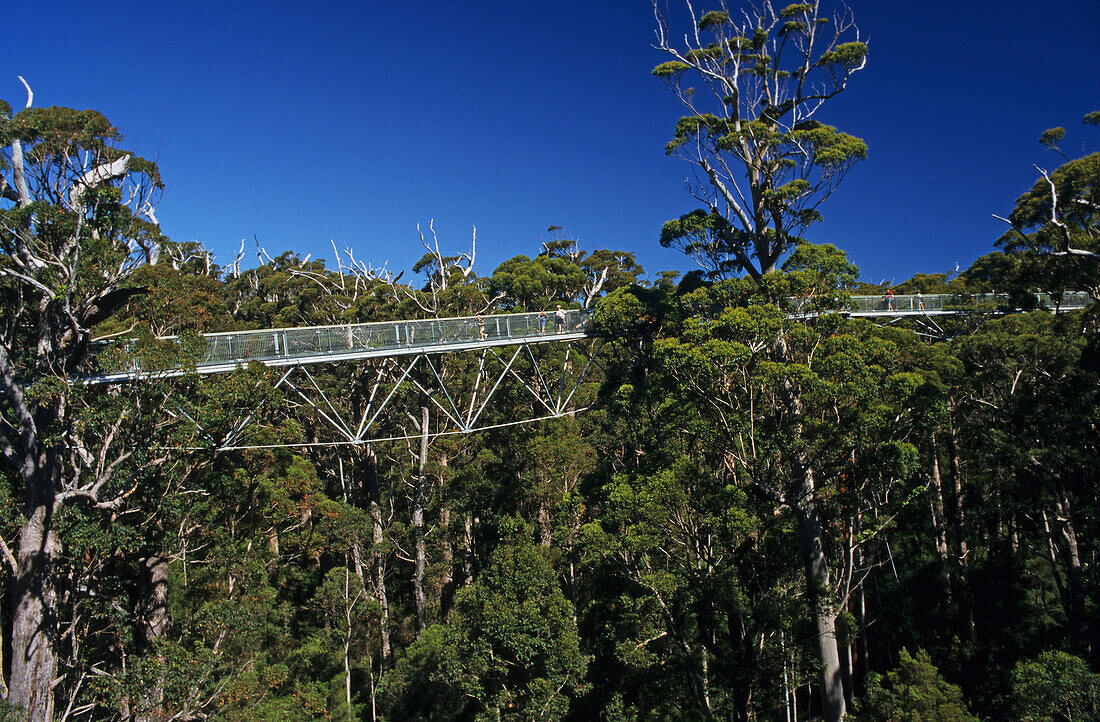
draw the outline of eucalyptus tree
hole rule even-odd
[[[589,660],[582,651],[572,606],[566,598],[544,553],[527,538],[530,532],[523,523],[511,518],[502,524],[503,539],[476,580],[457,594],[454,611],[446,623],[429,627],[411,647],[386,684],[387,712],[394,719],[422,719],[550,720],[565,718],[571,704],[585,689],[584,677]]]
[[[1040,266],[1043,271],[1035,280],[1040,289],[1057,293],[1068,290],[1084,290],[1100,298],[1100,168],[1100,152],[1069,160],[1056,145],[1065,135],[1065,129],[1055,128],[1045,132],[1039,141],[1058,152],[1067,161],[1052,172],[1036,166],[1041,176],[1029,190],[1018,198],[1011,213],[1004,219],[1011,227],[997,242],[1008,252],[1028,257],[1031,266]],[[1094,112],[1085,117],[1085,124],[1100,125],[1100,112]]]
[[[988,501],[973,510],[991,549],[1012,549],[1019,558],[1041,561],[1047,572],[1043,576],[1055,587],[1062,611],[1061,635],[1081,654],[1089,656],[1096,637],[1087,612],[1094,589],[1086,559],[1090,558],[1096,507],[1097,445],[1094,430],[1096,422],[1096,328],[1089,315],[1034,312],[988,321],[980,331],[956,342],[957,352],[966,368],[961,414],[967,427],[966,449],[981,498]]]
[[[846,88],[851,77],[865,66],[867,49],[847,8],[828,18],[818,0],[791,4],[777,12],[771,2],[751,3],[732,9],[723,0],[717,9],[698,15],[690,2],[686,5],[692,24],[681,37],[656,1],[653,5],[657,19],[656,48],[670,58],[652,71],[674,91],[688,113],[679,122],[665,152],[688,161],[693,173],[688,186],[703,208],[666,223],[661,235],[662,245],[680,248],[697,261],[712,278],[726,278],[743,270],[756,279],[773,271],[809,225],[820,219],[818,208],[868,150],[863,141],[817,120],[823,107]]]
[[[121,434],[98,434],[98,446],[92,446],[94,435],[81,437],[72,425],[82,402],[74,376],[87,356],[93,328],[139,290],[124,287],[126,280],[163,239],[151,213],[162,184],[155,164],[119,147],[123,135],[99,112],[58,107],[34,108],[29,87],[26,108],[12,115],[6,102],[0,109],[3,181],[0,190],[6,207],[0,210],[0,287],[5,311],[0,327],[0,385],[3,389],[0,449],[22,502],[22,524],[15,549],[4,546],[4,557],[14,576],[10,701],[27,709],[34,719],[53,719],[55,688],[64,681],[58,670],[62,640],[58,607],[64,591],[59,587],[59,560],[64,545],[54,521],[65,505],[83,505],[111,515],[126,506],[126,493],[113,476],[128,461],[132,452],[119,448]]]
[[[646,376],[621,384],[617,396],[629,398],[633,425],[647,414],[667,427],[650,429],[658,448],[647,448],[632,473],[624,470],[609,489],[611,513],[604,520],[621,531],[613,551],[635,583],[649,588],[658,608],[672,607],[660,598],[679,586],[659,581],[655,565],[675,561],[698,578],[682,587],[740,600],[724,608],[741,616],[738,624],[717,625],[722,630],[739,629],[745,638],[724,640],[726,648],[767,649],[761,640],[770,623],[747,591],[755,587],[759,598],[780,596],[784,584],[804,590],[813,631],[806,636],[818,660],[823,713],[830,720],[843,719],[846,706],[841,653],[845,640],[836,619],[860,583],[888,514],[872,507],[891,496],[909,498],[919,470],[915,446],[894,437],[893,420],[911,401],[908,393],[890,392],[898,366],[898,344],[832,312],[841,307],[856,271],[835,247],[802,245],[788,261],[784,273],[705,285],[674,298],[648,355]],[[723,645],[692,640],[683,630],[705,629],[709,612],[689,624],[666,612],[669,638],[679,639],[697,704],[705,714],[720,714],[706,690],[706,664]],[[776,569],[770,581],[758,575],[762,566],[740,562],[764,537],[776,544],[770,552],[801,559],[801,585]],[[615,298],[597,316],[601,322],[626,328],[659,311]],[[740,692],[738,718],[751,718],[750,693]],[[792,318],[792,304],[800,304],[808,318]],[[750,668],[759,660],[751,655],[741,661]],[[657,383],[660,393],[644,392]]]
[[[580,249],[574,240],[557,240],[544,243],[542,252],[534,258],[518,255],[504,262],[494,270],[491,280],[491,287],[500,293],[504,305],[514,309],[541,310],[552,309],[555,304],[578,304],[582,308],[591,308],[598,296],[636,282],[643,272],[632,253],[602,249],[595,250],[590,254]]]

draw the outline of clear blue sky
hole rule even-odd
[[[649,2],[586,0],[546,2],[276,2],[41,2],[9,8],[0,56],[0,95],[18,109],[25,101],[18,74],[35,90],[35,104],[99,109],[125,134],[127,147],[158,161],[168,187],[157,213],[163,229],[175,241],[199,240],[227,264],[245,237],[248,265],[255,265],[254,236],[272,255],[288,249],[332,261],[330,239],[375,266],[408,269],[422,254],[415,228],[434,219],[444,253],[466,250],[477,226],[477,271],[485,274],[514,254],[536,255],[550,225],[560,225],[584,247],[634,251],[648,272],[691,269],[690,261],[656,243],[662,222],[696,207],[682,185],[687,166],[662,152],[680,112],[676,99],[649,71],[664,59],[652,49],[654,22]],[[1100,0],[890,3],[856,0],[850,4],[870,49],[869,65],[818,118],[866,140],[871,152],[822,209],[826,221],[810,229],[810,240],[840,245],[870,281],[902,281],[916,272],[950,272],[990,250],[1005,227],[990,214],[1005,215],[1037,176],[1033,163],[1056,168],[1059,158],[1036,143],[1043,129],[1063,125],[1070,154],[1100,149],[1100,130],[1079,125],[1085,113],[1100,109]]]

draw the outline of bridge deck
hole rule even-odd
[[[284,328],[204,334],[207,347],[194,369],[199,374],[227,373],[254,360],[272,367],[480,349],[510,345],[575,340],[589,335],[591,316],[585,311],[569,310],[560,329],[552,313],[526,313],[304,327]],[[930,294],[889,296],[852,296],[845,314],[855,317],[889,317],[953,315],[1008,308],[1010,301],[1008,294]],[[145,375],[180,376],[187,372],[182,368],[155,370],[132,367],[124,369],[106,369],[83,380],[87,383],[117,382]],[[1038,306],[1056,310],[1077,310],[1092,303],[1086,293],[1067,293],[1057,302],[1047,294],[1037,294]],[[801,299],[790,299],[790,318],[807,318],[816,315],[816,311],[803,311]]]
[[[269,366],[285,366],[431,353],[451,352],[512,345],[581,339],[588,335],[590,316],[585,311],[565,311],[564,324],[559,324],[551,314],[528,313],[350,324],[314,327],[296,327],[204,334],[203,339],[208,343],[204,355],[195,364],[195,372],[202,374],[226,373],[255,360]],[[178,376],[188,372],[182,368],[155,370],[130,367],[126,369],[110,369],[84,379],[85,383],[102,383],[134,379],[142,375],[165,377]],[[176,337],[165,337],[160,340],[174,340]]]

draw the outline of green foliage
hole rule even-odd
[[[431,711],[432,719],[448,719],[460,716],[481,719],[558,719],[567,712],[571,698],[584,691],[583,679],[588,660],[582,653],[571,606],[565,598],[547,561],[531,543],[517,537],[499,546],[490,558],[489,565],[472,585],[459,593],[449,623],[426,631],[401,662],[389,692],[401,717],[414,718]]]
[[[598,287],[600,293],[609,293],[617,289],[634,283],[644,272],[631,253],[600,249],[589,254],[578,249],[575,241],[559,240],[545,243],[543,253],[533,259],[520,255],[503,262],[493,273],[489,286],[490,291],[506,298],[505,306],[513,310],[551,310],[555,304],[585,304]]]
[[[688,64],[678,61],[670,61],[661,64],[653,69],[652,74],[658,77],[667,77],[674,76],[691,68]]]
[[[794,17],[795,16],[812,12],[814,9],[814,5],[810,3],[797,3],[786,6],[780,13],[780,16],[784,18]]]
[[[0,700],[0,722],[27,722],[28,718],[26,711],[21,708],[11,704],[4,700]]]
[[[899,655],[899,666],[885,675],[872,674],[868,679],[864,710],[857,716],[861,720],[881,720],[885,722],[976,722],[977,718],[970,714],[960,688],[943,680],[926,651],[919,650],[914,658],[903,648]]]
[[[380,691],[384,708],[393,719],[404,720],[452,720],[462,718],[469,703],[465,689],[454,680],[440,673],[450,653],[450,631],[443,625],[431,625],[413,642],[397,660],[393,671],[385,677]]]
[[[833,49],[822,54],[819,61],[823,65],[839,65],[850,71],[855,69],[865,61],[868,50],[866,44],[859,42],[850,42],[839,44]]]
[[[1007,219],[1012,227],[996,243],[1006,251],[1014,255],[1021,269],[1020,280],[1030,290],[1038,289],[1058,294],[1068,290],[1090,290],[1095,294],[1100,282],[1096,260],[1100,247],[1100,153],[1093,153],[1080,158],[1070,159],[1051,173],[1044,172],[1029,191],[1019,197]],[[1039,142],[1066,157],[1058,146],[1065,136],[1065,128],[1052,128],[1042,134]],[[1084,122],[1090,124],[1089,115]]]
[[[534,715],[553,718],[564,714],[572,696],[583,690],[582,682],[588,661],[581,652],[571,606],[562,593],[550,567],[534,546],[518,539],[500,547],[491,557],[489,566],[472,586],[461,593],[456,601],[451,624],[450,653],[444,661],[443,673],[461,681],[463,688],[478,701],[484,713],[511,718],[528,718]]]
[[[1040,137],[1039,140],[1040,144],[1049,147],[1056,147],[1058,143],[1064,139],[1066,130],[1061,127],[1057,127],[1046,130]]]
[[[1022,722],[1047,722],[1094,719],[1100,714],[1100,676],[1090,671],[1086,662],[1078,657],[1056,650],[1050,650],[1031,660],[1020,660],[1012,671],[1012,700],[1013,718]]]
[[[729,13],[722,11],[707,11],[700,19],[697,26],[700,30],[714,32],[721,26],[729,22]]]

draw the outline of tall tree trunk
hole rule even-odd
[[[143,690],[138,702],[135,722],[158,722],[164,718],[166,660],[160,646],[160,642],[168,630],[170,622],[167,606],[169,561],[166,555],[158,554],[144,560],[145,590],[140,619],[139,636],[139,649],[142,654],[156,654],[158,663],[156,677]]]
[[[870,671],[870,648],[868,630],[866,597],[864,585],[861,583],[858,588],[858,617],[860,625],[860,632],[859,636],[861,649],[860,660],[860,669],[861,685],[866,679]]]
[[[957,570],[958,597],[961,604],[968,639],[973,641],[975,632],[974,610],[969,588],[968,567],[969,556],[967,526],[965,517],[963,493],[963,477],[960,451],[955,424],[951,420],[947,442],[952,466],[953,493],[950,498],[950,513],[954,529]],[[949,412],[954,410],[949,404]]]
[[[846,701],[836,631],[836,611],[832,597],[831,580],[825,552],[825,541],[817,503],[814,471],[808,451],[803,446],[792,455],[793,508],[798,522],[801,554],[803,558],[808,598],[817,631],[817,642],[821,666],[821,700],[825,722],[842,722],[846,716]],[[796,434],[800,441],[804,434],[801,419],[803,412],[803,399],[799,390],[789,379],[783,383],[783,402],[791,416],[796,420]],[[787,360],[789,351],[785,335],[777,339],[776,353],[780,359]],[[787,503],[791,503],[789,493]]]
[[[753,690],[753,680],[751,671],[756,666],[757,650],[754,639],[746,623],[743,615],[730,613],[727,619],[729,642],[732,653],[732,667],[735,672],[732,679],[732,691],[734,719],[738,722],[749,722],[755,718]],[[785,643],[781,642],[783,656],[784,685],[786,685],[786,652]]]
[[[60,543],[52,526],[52,493],[48,502],[41,502],[32,511],[20,534],[12,627],[12,647],[11,676],[8,701],[26,710],[29,720],[50,722],[54,715],[53,683],[57,675],[59,654],[58,615],[57,561],[61,551]]]
[[[440,611],[441,618],[445,620],[448,615],[455,592],[454,568],[454,545],[450,531],[451,525],[451,510],[448,504],[444,502],[440,511],[440,529],[442,534],[441,545]]]
[[[803,459],[796,471],[798,479],[794,508],[798,522],[801,550],[804,562],[809,602],[817,631],[817,641],[821,664],[821,699],[825,722],[841,722],[846,716],[846,707],[839,651],[836,634],[836,613],[831,596],[831,580],[824,549],[824,538],[816,499],[814,474],[812,469]]]
[[[441,547],[440,582],[440,599],[439,603],[441,619],[446,619],[452,604],[455,590],[454,569],[454,540],[451,531],[452,513],[445,487],[447,480],[447,471],[449,464],[449,459],[447,453],[440,453],[439,458],[440,471],[438,478],[440,493],[442,500],[439,516],[440,542]]]
[[[1061,603],[1068,616],[1068,611],[1070,606],[1068,598],[1068,591],[1062,577],[1059,565],[1057,549],[1053,536],[1046,510],[1041,510],[1041,516],[1043,523],[1043,527],[1047,544],[1048,560],[1050,564],[1051,572],[1059,597]]]
[[[539,527],[540,539],[540,545],[545,548],[549,548],[552,543],[552,530],[550,501],[545,495],[539,498],[538,506],[537,519]]]
[[[935,435],[931,434],[931,497],[930,501],[935,537],[935,544],[941,567],[941,578],[943,583],[945,603],[948,608],[953,608],[952,582],[950,571],[950,556],[947,532],[947,526],[938,451],[936,445]]]
[[[474,543],[474,527],[477,522],[477,518],[470,512],[466,512],[463,516],[463,556],[461,564],[463,578],[462,582],[464,586],[472,583],[473,579],[473,569],[475,556]]]
[[[1072,518],[1072,510],[1069,498],[1064,489],[1058,488],[1055,493],[1057,518],[1065,550],[1068,606],[1066,610],[1075,645],[1087,660],[1091,657],[1091,648],[1085,613],[1085,595],[1083,585],[1082,568],[1077,537]]]
[[[380,487],[377,471],[377,459],[372,446],[368,445],[366,476],[370,515],[372,520],[372,540],[374,563],[374,596],[380,607],[379,627],[381,666],[383,671],[387,671],[391,668],[392,658],[390,635],[390,623],[388,597],[385,584],[385,557],[381,551],[384,538],[384,532],[380,499]]]
[[[429,408],[422,404],[420,428],[421,433],[418,469],[414,486],[412,514],[412,525],[415,549],[413,586],[418,629],[421,633],[427,627],[426,610],[426,594],[424,586],[426,567],[426,545],[424,523],[424,514],[426,483],[426,467],[428,450]]]

